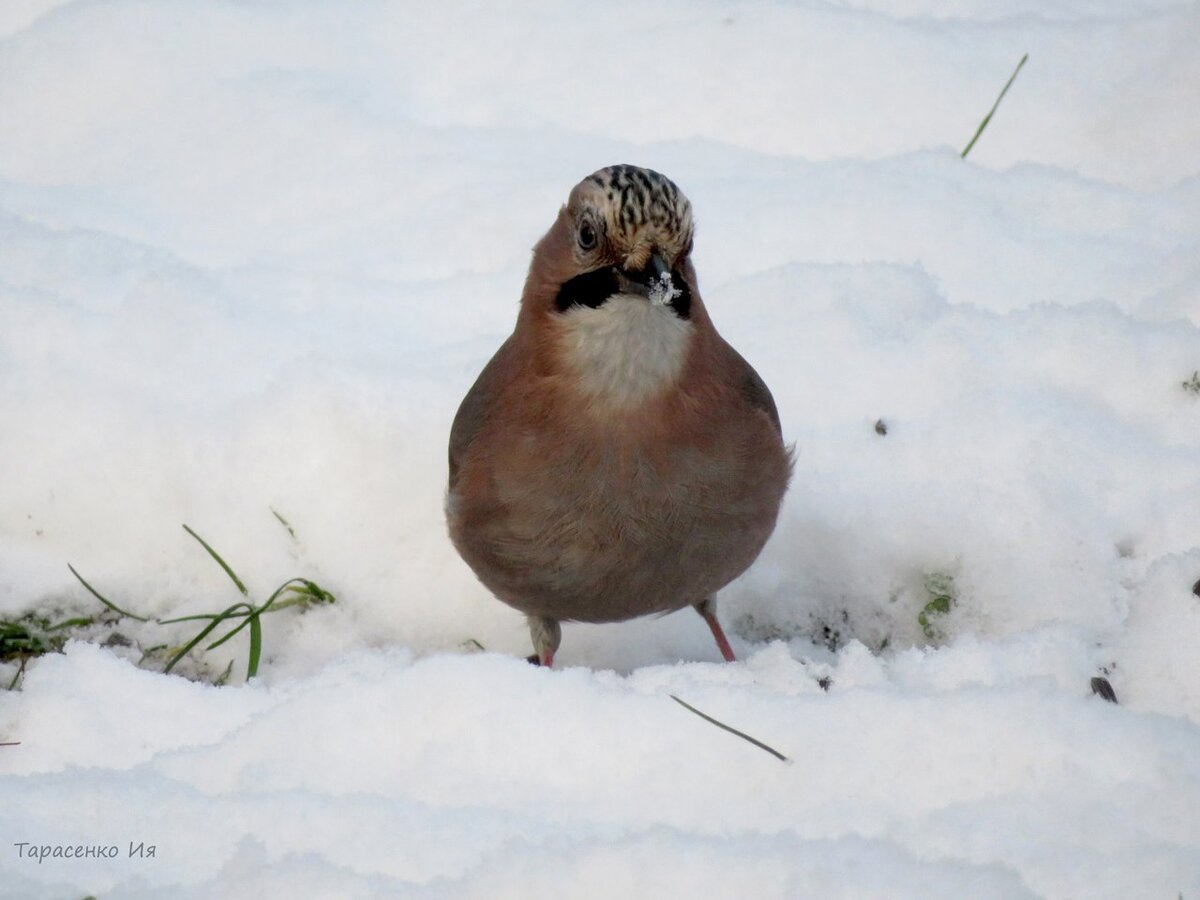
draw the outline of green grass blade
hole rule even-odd
[[[273,611],[272,606],[284,590],[294,583],[304,579],[294,578],[288,580],[275,591],[262,606],[256,609],[252,608],[244,621],[217,641],[208,646],[207,650],[212,650],[226,642],[248,625],[254,628],[259,615],[268,611]]]
[[[1015,80],[1019,72],[1028,59],[1028,53],[1025,52],[1014,71],[1004,86],[990,110],[981,122],[974,135],[960,154],[961,158],[965,159],[989,123],[1005,95]]]
[[[227,682],[232,672],[233,664],[234,661],[231,659],[222,673],[213,683],[216,687],[224,686]]]
[[[135,615],[119,607],[104,597],[94,588],[68,563],[68,568],[72,573],[89,592],[105,606],[122,616],[128,617],[138,621],[146,622],[151,620],[147,618]]]
[[[209,554],[221,567],[235,584],[243,596],[248,596],[248,591],[243,583],[217,552],[194,531],[187,525],[183,523],[184,530],[202,545],[202,546]]]
[[[670,697],[685,708],[706,721],[743,739],[774,756],[784,762],[789,762],[788,758],[766,744],[698,710],[671,693]]]
[[[181,659],[213,631],[223,621],[239,609],[244,607],[253,613],[253,608],[243,602],[230,607],[217,617],[189,642],[181,648],[168,663],[164,670],[164,674],[169,672]]]
[[[250,629],[249,654],[247,674],[247,681],[257,676],[262,646],[262,634],[261,621],[259,615],[255,615],[250,618]]]
[[[279,586],[270,596],[260,609],[260,613],[268,610],[285,591],[292,585],[296,583],[305,583],[306,580],[302,578],[291,578]]]
[[[294,578],[291,582],[299,582],[300,586],[287,586],[283,593],[288,597],[275,603],[272,611],[298,605],[307,607],[313,604],[334,604],[337,597],[306,578]]]
[[[22,657],[13,678],[9,684],[7,689],[11,691],[15,690],[17,685],[25,671],[26,663],[26,658]]]
[[[246,615],[244,621],[217,640],[207,646],[205,650],[212,650],[221,646],[232,638],[255,619],[257,619],[257,614],[252,611]]]
[[[65,620],[57,624],[51,625],[46,628],[47,631],[54,631],[68,628],[81,627],[85,627],[93,624],[93,618],[81,617]]]
[[[315,583],[308,579],[300,578],[299,580],[304,585],[303,589],[293,588],[288,589],[319,603],[326,603],[331,604],[336,602],[336,597]]]
[[[286,529],[293,541],[299,541],[293,528],[287,520],[277,511],[273,508],[269,508],[274,516],[283,526]]]
[[[222,619],[230,617],[223,613],[217,614],[198,614],[168,619],[163,619],[157,620],[157,624],[173,624],[181,622],[205,620]],[[244,615],[247,613],[235,613],[231,615]]]
[[[144,649],[138,663],[139,667],[150,656],[158,651],[167,649],[170,646],[167,644],[160,644]]]

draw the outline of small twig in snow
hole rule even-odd
[[[671,693],[670,698],[691,712],[714,725],[739,737],[767,752],[784,762],[790,762],[789,758],[780,753],[766,744],[698,710]]]

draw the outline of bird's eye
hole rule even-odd
[[[597,240],[597,236],[594,228],[590,222],[585,221],[581,224],[578,234],[578,243],[581,249],[586,250],[591,250],[596,246]]]

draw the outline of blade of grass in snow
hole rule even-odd
[[[248,596],[248,591],[243,583],[217,552],[194,531],[187,525],[183,524],[184,530],[199,542],[210,555],[222,568],[235,584],[243,596]]]
[[[53,647],[20,622],[2,622],[0,626],[0,659],[8,659],[28,654],[38,655],[50,651]]]
[[[228,608],[222,613],[214,617],[212,622],[203,629],[174,655],[165,668],[164,673],[169,673],[174,666],[192,649],[197,645],[224,621],[241,608],[245,608],[252,614],[255,609],[246,603],[242,602]]]
[[[237,603],[216,614],[200,614],[157,620],[157,624],[173,624],[183,622],[207,620],[205,627],[187,643],[178,648],[171,648],[172,655],[163,672],[169,673],[177,663],[224,622],[239,618],[243,620],[208,646],[208,650],[215,649],[230,640],[248,625],[250,630],[247,671],[247,679],[256,677],[261,660],[263,642],[261,615],[267,612],[273,612],[292,606],[334,602],[336,598],[311,580],[297,577],[290,579],[279,586],[260,607],[244,601]],[[250,596],[247,587],[216,550],[187,525],[183,523],[184,530],[198,542],[226,573],[244,597]],[[143,621],[151,621],[127,612],[109,601],[84,580],[74,568],[69,566],[72,572],[88,591],[105,605],[119,614]],[[92,624],[92,619],[77,618],[66,621],[46,630],[62,629]],[[289,523],[272,508],[273,513],[295,539],[295,534]],[[27,643],[32,639],[24,632],[9,641],[19,639]],[[164,649],[166,644],[152,649]],[[143,661],[150,651],[142,656]]]
[[[299,597],[285,602],[289,603],[306,602],[305,597],[320,603],[336,603],[336,596],[321,587],[311,580],[303,578],[293,579],[298,580],[304,585],[304,589],[292,587],[287,592],[295,592]],[[283,604],[279,604],[276,608],[280,608]]]
[[[1028,58],[1027,52],[1022,57],[1014,71],[1004,86],[993,105],[982,121],[968,144],[960,154],[961,158],[965,159],[989,123],[1003,98],[1009,89]]]
[[[247,680],[256,677],[260,658],[261,657],[262,637],[261,621],[258,615],[254,615],[249,618],[250,628],[250,638],[249,657],[247,671]]]
[[[183,622],[205,620],[222,620],[240,615],[243,616],[249,614],[244,612],[231,614],[224,610],[223,612],[214,614],[196,614],[174,618],[157,620],[157,624],[174,624]],[[248,604],[238,604],[250,608]]]
[[[214,686],[220,687],[226,684],[232,672],[233,666],[233,660],[231,659],[219,677],[213,682]]]
[[[307,579],[293,578],[281,584],[261,607],[255,607],[245,603],[236,604],[217,614],[201,614],[160,621],[160,625],[205,619],[210,620],[209,624],[194,638],[174,655],[164,672],[168,672],[179,660],[224,621],[242,616],[243,621],[205,649],[212,650],[227,642],[248,625],[250,633],[247,679],[256,677],[261,657],[262,639],[261,614],[268,612],[274,612],[289,606],[305,603],[307,598],[322,602],[333,602],[334,597]],[[276,603],[279,597],[287,591],[295,591],[303,596]],[[293,586],[298,583],[304,585],[306,591]]]
[[[286,529],[293,540],[298,540],[296,533],[288,521],[278,512],[274,508],[270,508],[270,510],[274,516],[284,527]]]
[[[275,601],[288,586],[304,579],[294,578],[286,582],[275,591],[262,606],[251,610],[245,621],[240,624],[216,642],[208,646],[209,650],[214,649],[227,641],[249,624],[252,630],[252,635],[251,639],[253,644],[253,630],[260,614],[269,611],[275,611],[272,608]],[[274,609],[284,608],[282,603]]]
[[[265,607],[261,608],[254,608],[248,613],[234,615],[244,615],[244,621],[238,625],[229,632],[205,648],[211,650],[218,648],[232,638],[239,632],[249,624],[253,632],[254,623],[259,622],[259,617],[262,612],[267,611]],[[233,618],[236,616],[230,616],[222,618]]]
[[[150,656],[155,653],[162,650],[166,650],[169,646],[168,644],[160,644],[144,649],[138,663],[139,666]]]
[[[18,683],[25,670],[27,659],[27,657],[22,656],[16,672],[8,687],[9,691],[15,690]]]
[[[769,753],[785,763],[790,762],[789,758],[762,742],[698,710],[675,695],[671,694],[671,698],[691,712],[714,725],[735,735]]]
[[[292,606],[302,605],[312,602],[335,603],[336,597],[308,580],[301,578],[293,578],[281,585],[262,607],[256,608],[243,603],[238,605],[246,607],[246,611],[231,612],[227,610],[217,614],[194,614],[186,616],[158,620],[158,624],[172,624],[190,621],[225,619],[258,615],[267,612],[276,612]],[[284,592],[295,592],[297,596],[278,602],[274,602]],[[209,647],[217,647],[234,634],[236,630]],[[291,586],[297,582],[306,585],[304,589]],[[245,626],[245,621],[237,630]]]
[[[94,588],[68,563],[68,568],[87,590],[104,605],[120,615],[134,619],[138,621],[147,622],[149,619],[131,613],[119,607],[104,597]]]

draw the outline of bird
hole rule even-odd
[[[656,171],[632,165],[612,165],[583,178],[572,190],[547,233],[535,245],[513,332],[494,354],[462,401],[451,426],[445,512],[451,542],[487,590],[526,616],[535,653],[529,660],[550,667],[561,642],[561,622],[615,622],[692,607],[704,618],[725,661],[736,659],[716,614],[716,593],[750,567],[771,535],[791,476],[793,449],[785,445],[776,404],[761,376],[718,333],[700,297],[692,258],[694,223],[691,203],[674,182]]]

